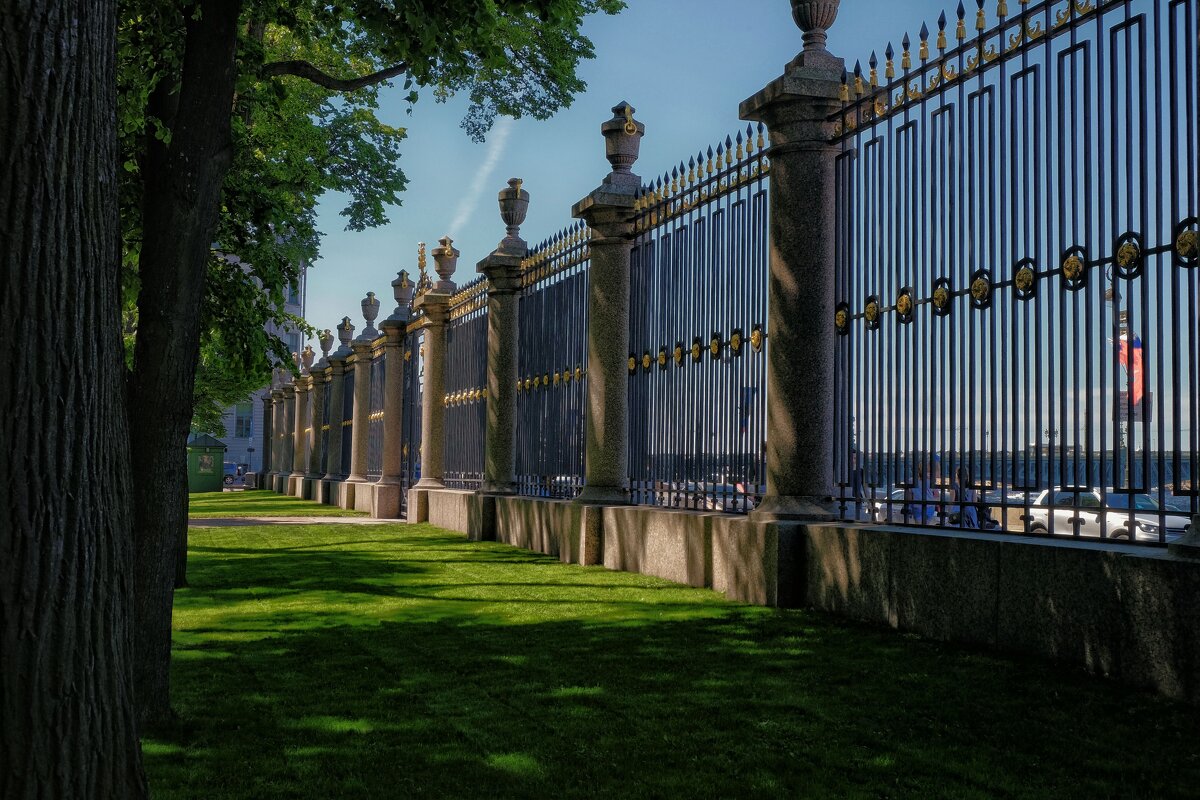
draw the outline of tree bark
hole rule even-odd
[[[115,0],[0,0],[0,271],[0,340],[8,344],[0,401],[0,795],[8,800],[32,798],[138,798],[147,796],[133,703],[131,598],[132,570],[129,447],[125,413],[120,309],[116,172]]]
[[[192,416],[194,381],[200,343],[202,299],[223,184],[233,156],[230,127],[236,78],[235,61],[241,0],[202,0],[182,10],[186,21],[185,51],[177,89],[170,82],[154,92],[151,111],[163,119],[171,133],[169,143],[150,138],[144,173],[144,240],[140,258],[139,325],[136,338],[134,367],[130,380],[130,439],[134,470],[135,614],[136,621],[134,683],[139,716],[144,724],[155,725],[170,720],[169,675],[173,594],[179,559],[186,557],[187,506],[186,441]]]

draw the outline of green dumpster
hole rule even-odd
[[[227,447],[223,442],[207,434],[193,434],[187,442],[188,462],[188,481],[190,493],[207,492],[218,492],[223,490],[223,460]]]

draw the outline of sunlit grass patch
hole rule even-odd
[[[324,517],[362,517],[367,515],[361,512],[343,510],[335,506],[326,505],[287,496],[264,490],[189,494],[189,516],[196,519],[228,517],[317,516]]]
[[[360,526],[331,524],[192,530],[189,587],[176,594],[173,684],[179,727],[147,741],[146,758],[157,798],[628,797],[1189,797],[1200,783],[1200,730],[1194,710],[1044,664],[1011,660],[839,622],[820,614],[749,607],[650,577],[564,565],[557,560],[419,525]]]

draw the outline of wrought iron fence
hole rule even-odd
[[[418,321],[409,324],[403,347],[403,388],[404,396],[402,417],[401,460],[402,467],[401,512],[407,516],[408,491],[420,478],[421,419],[423,396],[424,336]]]
[[[765,490],[764,454],[766,393],[765,376],[769,163],[764,153],[765,131],[754,126],[680,165],[645,189],[638,202],[637,235],[632,254],[629,377],[630,486],[634,502],[688,508],[740,512],[750,511]]]
[[[371,355],[370,380],[370,400],[368,420],[368,440],[366,477],[372,481],[378,481],[382,475],[383,463],[384,409],[385,370],[386,364],[383,346],[385,339],[381,338],[375,342]]]
[[[445,404],[445,486],[457,489],[478,489],[482,484],[486,411],[488,307],[486,278],[480,277],[462,288],[451,300],[446,331],[446,395],[442,399]]]
[[[322,392],[322,403],[320,408],[316,408],[314,403],[314,413],[319,415],[314,422],[317,431],[316,444],[318,448],[319,458],[318,462],[323,474],[328,474],[327,459],[329,448],[330,422],[330,394],[329,387],[325,386]]]
[[[587,304],[590,230],[582,223],[570,226],[533,249],[525,260],[519,308],[518,382],[516,389],[516,478],[520,495],[571,498],[580,493],[583,483],[587,353]]]
[[[343,378],[343,419],[341,425],[342,446],[340,472],[341,476],[348,476],[351,472],[353,431],[353,412],[355,377],[352,363],[348,363]]]
[[[835,141],[842,147],[837,170],[838,207],[836,468],[842,516],[918,524],[956,525],[1157,542],[1173,539],[1200,508],[1195,480],[1200,473],[1200,335],[1196,323],[1200,167],[1197,163],[1197,0],[1052,1],[997,5],[996,14],[964,12],[902,42],[898,69],[894,50],[847,75]]]

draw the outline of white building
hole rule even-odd
[[[228,447],[224,461],[244,466],[244,471],[261,471],[263,457],[262,452],[263,397],[269,392],[269,386],[265,386],[241,402],[227,409],[223,418],[225,433],[222,439]],[[301,317],[305,315],[307,264],[302,262],[297,283],[290,287],[285,299],[285,310],[290,314]],[[297,331],[284,330],[272,323],[267,326],[268,331],[277,334],[287,343],[288,352],[297,353],[304,347],[303,333]]]

